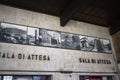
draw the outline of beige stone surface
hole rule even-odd
[[[111,71],[112,73],[116,72],[116,71],[113,54],[106,54],[102,53],[90,52],[74,50],[62,49],[56,48],[42,47],[38,46],[22,45],[17,44],[1,43],[0,41],[0,52],[7,53],[7,52],[10,54],[14,53],[16,57],[15,58],[15,59],[0,58],[0,70],[22,70],[33,71],[32,74],[40,74],[39,71],[67,71],[82,72],[86,73],[89,72],[94,72],[92,73],[101,72],[108,72],[110,75]],[[7,22],[11,23],[24,25],[31,26],[39,28],[43,28],[53,30],[78,34],[96,37],[102,38],[111,39],[111,36],[109,35],[108,28],[103,27],[99,27],[96,25],[90,24],[72,20],[70,22],[69,21],[65,27],[60,26],[60,22],[59,17],[52,16],[44,14],[15,8],[6,6],[0,5],[0,21]],[[28,56],[30,54],[44,55],[48,55],[50,57],[50,61],[31,60],[26,59],[28,58],[23,59],[19,59],[17,58],[19,53],[25,54],[25,56]],[[85,63],[81,63],[79,62],[79,58],[96,59],[96,60],[99,59],[109,60],[113,63],[109,64],[101,64]],[[55,75],[52,73],[54,80],[74,80],[77,78],[75,77],[71,77],[74,79],[71,79],[67,73],[66,75],[58,74],[56,73]],[[23,73],[17,72],[18,73],[14,72],[16,74],[21,74]],[[77,72],[76,74],[72,74],[75,76],[76,76]],[[38,72],[35,73],[34,71],[38,71]],[[26,74],[30,74],[28,73],[26,72]],[[5,73],[4,71],[3,74]],[[8,73],[11,74],[13,73]],[[62,77],[65,76],[67,77]]]
[[[1,5],[0,6],[0,21],[2,21],[12,23],[24,25],[31,26],[35,27],[48,29],[60,31],[72,33],[85,35],[90,36],[98,37],[103,38],[109,39],[111,36],[109,35],[108,28],[102,27],[98,27],[98,25],[95,25],[82,22],[72,20],[69,22],[68,23],[65,27],[60,26],[60,22],[59,17],[52,16],[40,13],[38,13],[30,11],[14,8]]]

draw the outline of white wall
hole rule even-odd
[[[81,51],[62,49],[56,48],[42,47],[26,45],[13,44],[5,43],[0,43],[0,51],[3,52],[9,52],[10,54],[14,53],[16,57],[15,59],[6,59],[0,58],[0,70],[24,70],[28,70],[33,71],[32,74],[41,74],[38,72],[34,73],[34,71],[55,71],[68,70],[78,72],[86,72],[84,73],[91,72],[98,72],[112,74],[110,73],[114,74],[115,71],[116,73],[115,65],[114,61],[113,54],[108,54],[92,52]],[[110,39],[111,41],[111,37],[109,34],[108,28],[102,27],[100,27],[96,25],[85,23],[77,21],[71,20],[65,27],[61,27],[59,17],[52,16],[40,13],[24,10],[6,6],[0,5],[0,21],[18,24],[36,27],[59,31],[72,33],[79,34],[96,37]],[[24,53],[27,57],[29,54],[46,55],[50,56],[50,61],[29,60],[25,59],[20,60],[17,57],[19,53]],[[106,59],[111,61],[113,63],[111,64],[103,64],[83,63],[79,63],[79,58],[82,57],[80,58],[99,59]],[[57,76],[53,77],[60,80],[66,80],[64,79],[59,79],[57,78],[61,78],[58,76],[64,76],[64,75],[56,73]],[[14,72],[14,74],[22,74],[19,72]],[[6,74],[6,72],[3,72],[1,71],[1,74]],[[9,74],[12,74],[12,72],[10,71]],[[27,71],[26,74],[28,74]]]

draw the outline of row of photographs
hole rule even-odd
[[[30,27],[18,25],[7,23],[1,22],[0,27],[0,42],[14,43],[19,44],[24,44],[40,46],[45,46],[61,48],[66,49],[81,50],[86,51],[90,51],[106,53],[112,53],[110,41],[106,39],[103,39],[91,37],[75,34],[62,32],[58,31],[49,30],[45,29],[37,28]]]

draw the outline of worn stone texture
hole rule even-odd
[[[38,71],[36,74],[40,74],[39,71],[68,71],[81,72],[85,72],[85,73],[89,72],[96,73],[101,72],[111,74],[112,71],[113,75],[116,71],[113,54],[108,54],[92,52],[81,51],[64,49],[55,48],[43,47],[34,46],[26,45],[13,44],[5,43],[0,43],[0,51],[3,52],[9,52],[10,54],[14,52],[14,53],[16,56],[20,53],[23,53],[27,55],[31,54],[44,55],[49,55],[50,57],[50,61],[43,61],[35,60],[21,59],[21,60],[16,58],[14,59],[6,59],[0,58],[0,70],[18,70],[33,71],[31,74],[34,74],[34,71]],[[59,17],[52,16],[40,13],[24,10],[6,6],[2,5],[0,5],[0,21],[6,22],[23,25],[31,26],[35,27],[48,29],[53,30],[78,34],[96,37],[108,39],[111,39],[111,37],[109,33],[108,28],[102,27],[98,27],[98,25],[95,25],[77,21],[71,20],[70,23],[69,21],[65,27],[60,26],[60,22]],[[101,64],[83,63],[79,63],[79,58],[87,58],[92,59],[90,58],[97,59],[107,59],[111,61],[113,63],[111,64]],[[70,78],[68,74],[65,75],[56,73],[53,77],[54,80],[67,80]],[[77,77],[71,77],[74,78],[69,80],[77,79],[75,78]],[[18,73],[14,72],[14,74],[19,74],[19,71]],[[6,72],[0,72],[4,74]],[[75,73],[74,76],[76,76],[77,73]],[[64,76],[68,76],[69,77],[64,77]],[[11,72],[8,74],[12,74]],[[54,73],[50,74],[53,75],[53,74]],[[47,74],[49,73],[44,73]]]
[[[98,37],[103,38],[107,38],[108,40],[111,36],[109,34],[108,28],[102,27],[98,27],[98,25],[89,24],[82,22],[71,20],[70,23],[69,21],[65,27],[60,26],[60,22],[59,17],[52,16],[40,13],[38,13],[30,11],[14,8],[1,5],[0,6],[0,21],[8,22],[18,24],[30,26],[42,28],[55,30],[60,31],[79,34],[90,36]]]

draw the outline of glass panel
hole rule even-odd
[[[81,76],[80,75],[79,80],[103,80],[101,76]]]
[[[3,80],[12,80],[13,76],[3,76]]]
[[[107,77],[103,76],[105,77],[102,77],[102,80],[107,80]]]
[[[102,80],[102,77],[100,76],[90,76],[90,80]]]
[[[34,76],[33,79],[36,80],[41,80],[41,77],[39,76]]]
[[[112,77],[113,76],[109,76],[108,75],[107,80],[113,80]],[[114,80],[115,80],[115,79],[114,78]]]
[[[36,80],[51,80],[50,77],[51,76],[34,76],[33,79]]]
[[[33,80],[32,77],[33,76],[14,76],[14,79],[12,80]]]
[[[43,75],[39,76],[0,76],[0,80],[51,80],[51,76],[47,75]]]

